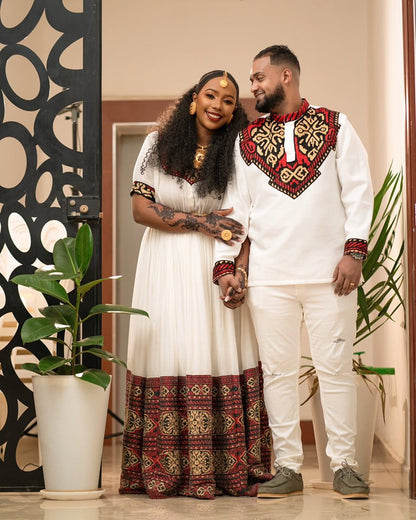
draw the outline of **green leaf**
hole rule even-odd
[[[40,339],[45,339],[54,334],[68,327],[67,325],[57,323],[56,320],[49,318],[30,318],[24,322],[21,333],[21,337],[24,344],[29,343],[36,341]]]
[[[73,280],[75,279],[80,275],[76,274],[67,272],[63,272],[55,270],[46,270],[43,268],[41,268],[36,270],[34,274],[36,274],[40,279],[55,280],[59,281],[60,280]]]
[[[148,317],[148,313],[146,311],[135,308],[120,305],[106,304],[98,304],[91,308],[87,318],[97,314],[110,313],[120,313],[135,314],[139,314]]]
[[[390,168],[380,189],[374,197],[374,207],[372,223],[369,236],[369,250],[367,259],[363,265],[363,273],[364,283],[358,289],[357,328],[355,344],[359,343],[381,327],[388,320],[392,320],[394,314],[400,307],[404,307],[404,302],[400,291],[404,276],[402,262],[404,247],[403,240],[399,246],[399,251],[394,253],[395,257],[391,257],[396,238],[396,230],[402,210],[402,199],[403,171],[393,173]]]
[[[56,269],[58,271],[69,273],[72,275],[76,275],[79,274],[79,271],[75,256],[75,239],[71,237],[65,237],[67,238],[60,239],[55,243],[53,251],[53,258]]]
[[[35,373],[41,375],[43,375],[43,372],[39,369],[39,365],[36,363],[23,363],[22,365],[22,369],[34,372]]]
[[[69,303],[69,298],[67,293],[63,287],[55,280],[46,280],[36,274],[25,274],[21,275],[18,275],[11,280],[12,282],[23,286],[32,288],[44,294],[52,296],[65,303]]]
[[[122,366],[126,369],[126,363],[115,355],[109,352],[102,349],[96,348],[90,348],[92,349],[88,349],[85,353],[92,354],[96,356],[111,362],[113,362]]]
[[[39,361],[39,367],[42,372],[49,372],[53,371],[58,368],[69,363],[70,360],[64,358],[59,356],[46,356]]]
[[[101,335],[96,335],[98,336],[93,336],[85,338],[79,341],[73,343],[73,346],[78,347],[85,347],[89,346],[98,345],[102,346],[104,342],[104,337]],[[90,352],[91,348],[87,351]]]
[[[83,276],[85,274],[88,268],[92,257],[93,251],[93,237],[91,229],[88,224],[84,223],[79,229],[76,236],[75,245],[75,253],[76,261]]]
[[[67,364],[58,368],[56,371],[58,375],[75,375],[79,373],[81,373],[86,369],[85,365],[80,364],[76,364],[73,368],[71,365]]]
[[[112,280],[120,277],[116,277],[112,276],[110,277],[101,279],[97,279],[90,282],[79,287],[80,294],[83,295],[97,285],[102,283],[103,282],[108,280]]]
[[[81,376],[77,376],[81,379],[90,383],[97,385],[101,387],[105,390],[109,384],[111,380],[110,376],[104,371],[100,369],[88,369],[83,372]]]
[[[53,305],[40,309],[39,310],[43,316],[54,320],[59,323],[66,324],[72,329],[74,329],[75,322],[76,318],[76,313],[74,308],[70,305]]]

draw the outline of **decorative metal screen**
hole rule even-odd
[[[93,230],[95,247],[91,277],[100,278],[100,244],[101,128],[101,0],[34,0],[30,3],[13,0],[0,0],[0,491],[37,490],[43,488],[43,474],[37,454],[36,442],[31,435],[36,434],[36,421],[29,373],[25,374],[20,368],[21,362],[47,353],[48,344],[38,342],[23,348],[19,332],[23,322],[37,311],[38,302],[30,291],[25,291],[9,281],[16,274],[33,272],[39,265],[51,263],[51,252],[54,241],[62,236],[75,235],[79,220],[88,220]],[[89,334],[99,334],[100,324],[98,320],[90,326]],[[92,300],[98,300],[100,294],[98,289]]]

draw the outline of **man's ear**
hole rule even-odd
[[[282,82],[286,84],[291,82],[293,78],[293,75],[291,69],[287,68],[284,68],[282,71]]]

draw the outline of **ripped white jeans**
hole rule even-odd
[[[353,343],[355,336],[357,297],[356,290],[347,296],[334,295],[334,286],[330,283],[249,287],[248,300],[259,346],[264,378],[264,395],[273,441],[275,464],[288,467],[298,473],[303,461],[299,413],[299,375],[301,326],[304,319],[309,338],[311,354],[319,379],[320,392],[328,438],[327,453],[331,461],[331,468],[335,473],[345,459],[353,468],[357,468],[355,457],[356,411],[356,390],[352,368]]]

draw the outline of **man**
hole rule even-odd
[[[256,120],[241,132],[236,144],[236,176],[227,193],[223,207],[234,207],[233,217],[244,225],[251,243],[249,262],[248,300],[258,340],[263,370],[265,399],[273,441],[276,474],[272,480],[259,486],[258,498],[281,497],[302,493],[303,481],[299,472],[303,459],[299,414],[298,379],[300,351],[300,328],[303,320],[308,331],[311,353],[318,376],[328,440],[327,451],[334,474],[333,488],[345,498],[368,498],[369,489],[358,473],[355,459],[356,399],[352,360],[356,313],[356,288],[360,281],[362,265],[367,253],[367,243],[372,214],[373,196],[366,151],[345,115],[325,108],[312,106],[300,94],[300,66],[297,58],[286,46],[277,45],[261,50],[254,59],[250,77],[257,110],[269,114]],[[242,270],[234,267],[234,260],[238,253],[238,244],[217,243],[215,256],[214,281],[219,284],[227,302],[233,290],[241,293]]]

